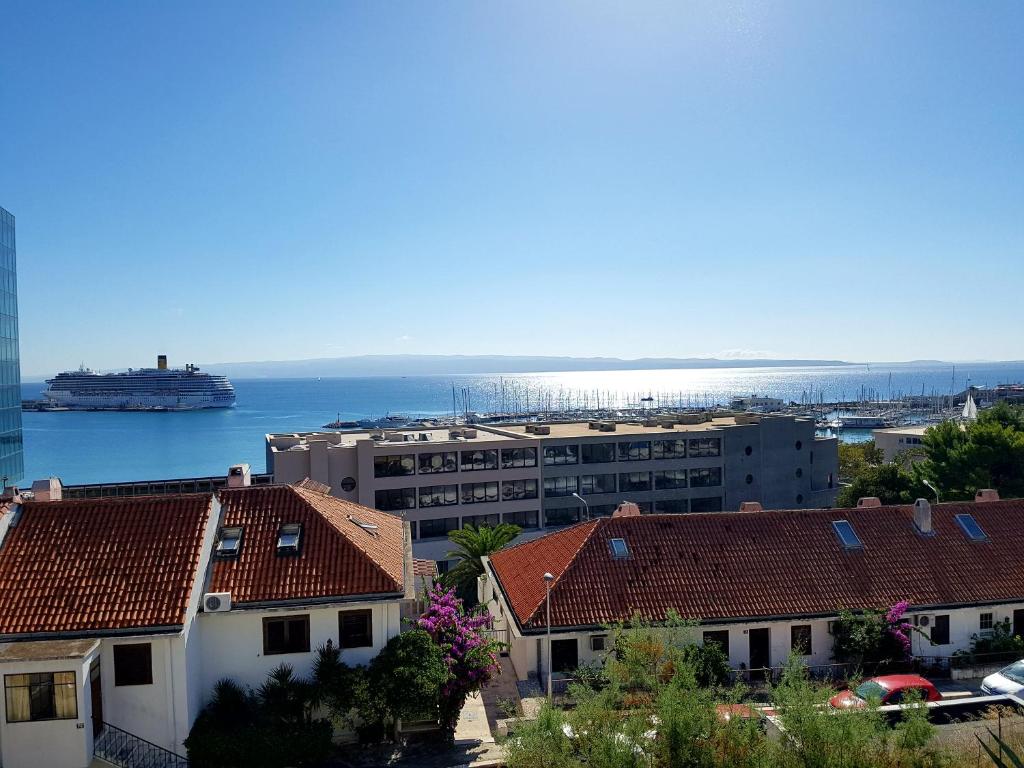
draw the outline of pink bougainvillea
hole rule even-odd
[[[499,644],[481,632],[492,624],[490,614],[484,613],[475,615],[466,613],[461,600],[455,596],[455,591],[436,584],[429,594],[429,607],[417,621],[417,627],[426,631],[442,649],[449,676],[441,691],[440,720],[448,738],[452,738],[462,708],[467,697],[489,683],[498,669]]]
[[[885,616],[888,632],[902,647],[905,660],[910,660],[912,656],[912,647],[911,634],[914,630],[913,625],[901,619],[909,608],[909,601],[901,600],[890,607]]]

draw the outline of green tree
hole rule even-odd
[[[884,461],[884,452],[875,445],[874,441],[867,441],[858,443],[839,443],[838,448],[839,470],[839,480],[847,483],[870,467],[881,465]]]
[[[851,507],[856,506],[858,499],[864,497],[877,497],[885,504],[902,504],[911,503],[916,499],[930,494],[920,477],[895,462],[877,465],[868,465],[847,484],[841,488],[837,496],[837,505],[841,507]]]
[[[404,632],[392,638],[385,647],[372,661],[369,668],[369,680],[371,688],[381,700],[389,719],[410,718],[426,714],[436,717],[441,690],[449,675],[441,649],[426,631],[417,629]]]
[[[449,533],[449,538],[455,548],[448,553],[447,557],[458,561],[456,566],[449,570],[444,579],[447,585],[455,588],[459,596],[469,605],[476,605],[476,588],[477,578],[483,574],[482,557],[491,555],[505,547],[521,533],[521,527],[512,524],[502,523],[493,527],[485,525],[478,527],[468,523],[464,528]]]

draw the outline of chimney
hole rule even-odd
[[[616,518],[623,517],[629,517],[640,516],[641,514],[640,510],[637,504],[632,502],[621,502],[613,513],[612,517]]]
[[[975,503],[980,503],[1001,500],[998,491],[994,489],[980,489],[976,492],[975,499]]]
[[[881,501],[879,497],[862,497],[858,499],[857,506],[859,508],[873,508],[882,506]]]
[[[913,513],[914,523],[921,534],[930,535],[933,533],[931,508],[929,501],[923,498],[919,498],[914,502]]]
[[[746,501],[741,503],[739,510],[741,512],[754,512],[763,511],[763,507],[761,503],[757,501]]]
[[[157,370],[167,370],[167,356],[163,354],[159,354],[157,358]]]
[[[250,465],[246,463],[242,463],[231,466],[228,471],[227,482],[227,487],[231,488],[246,487],[251,486],[251,472]]]
[[[31,488],[34,500],[42,502],[51,501],[58,501],[62,500],[62,483],[59,478],[51,477],[52,478],[34,481]]]

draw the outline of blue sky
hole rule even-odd
[[[140,366],[164,350],[174,362],[285,359],[375,353],[557,354],[621,356],[762,355],[866,360],[1024,358],[1019,306],[1024,279],[1024,5],[1015,2],[731,3],[559,2],[5,3],[0,61],[0,204],[17,216],[23,372],[28,376],[86,363],[96,368]]]

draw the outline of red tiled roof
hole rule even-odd
[[[913,522],[913,506],[897,506],[857,509],[717,513],[608,518],[586,523],[495,553],[489,562],[521,628],[543,627],[544,571],[554,574],[551,602],[553,626],[594,626],[630,619],[635,613],[657,622],[673,609],[685,617],[704,621],[798,615],[829,615],[840,609],[884,608],[903,598],[916,606],[950,605],[1024,600],[1024,562],[1021,558],[1020,530],[1024,530],[1024,499],[979,503],[950,503],[932,506],[934,537],[919,536]],[[840,545],[831,521],[848,519],[864,545],[862,550],[846,550]],[[985,543],[970,542],[954,519],[959,512],[972,514],[989,537]],[[609,540],[623,537],[629,549],[629,558],[613,558]]]
[[[221,526],[244,528],[241,550],[237,558],[215,559],[209,591],[231,593],[233,604],[312,599],[402,592],[404,588],[404,532],[402,519],[392,515],[303,488],[283,485],[222,490],[219,494],[223,509]],[[276,544],[279,525],[299,522],[302,526],[300,551],[298,555],[277,555]],[[377,526],[373,531],[361,527],[349,517]]]
[[[203,535],[209,519],[212,496],[208,494],[23,503],[16,526],[10,528],[0,547],[0,635],[182,626],[202,555]]]

